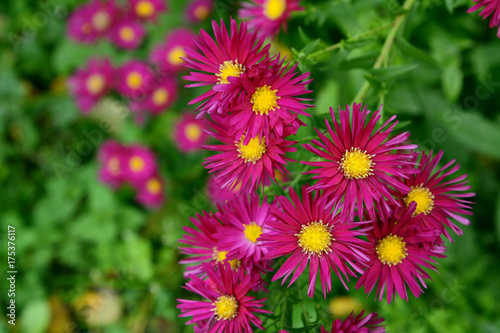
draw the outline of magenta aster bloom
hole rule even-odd
[[[141,43],[145,35],[145,31],[142,24],[129,17],[126,17],[116,22],[113,26],[111,30],[110,36],[111,40],[114,44],[120,48],[125,49],[136,49]]]
[[[206,121],[203,119],[198,119],[193,115],[185,113],[180,121],[175,124],[174,135],[175,141],[180,150],[184,152],[188,152],[200,150],[202,145],[206,143],[208,139],[208,135],[205,131],[207,128]]]
[[[469,210],[471,202],[463,199],[474,196],[475,193],[465,192],[472,188],[467,185],[466,174],[445,181],[447,177],[457,172],[460,168],[459,164],[453,165],[456,160],[453,160],[441,168],[434,172],[443,155],[443,151],[440,151],[434,158],[431,151],[430,155],[421,152],[420,164],[418,168],[419,173],[410,176],[410,178],[404,180],[405,184],[409,187],[409,191],[398,194],[407,207],[414,201],[416,204],[415,215],[421,214],[418,217],[424,227],[437,229],[451,241],[451,237],[445,227],[449,227],[458,235],[462,235],[463,231],[455,224],[451,220],[455,220],[465,225],[469,225],[470,221],[466,218],[459,215],[473,215]]]
[[[249,31],[258,31],[259,36],[264,37],[269,37],[273,38],[277,36],[282,25],[286,33],[287,29],[287,21],[290,17],[293,11],[300,11],[304,9],[299,6],[299,0],[251,0],[251,2],[243,2],[243,7],[238,14],[241,20],[242,19],[248,20]]]
[[[385,320],[381,317],[378,317],[378,313],[371,313],[365,316],[364,315],[364,311],[363,311],[356,316],[352,312],[346,319],[342,320],[338,319],[334,321],[332,325],[332,329],[329,331],[322,327],[321,329],[321,333],[385,333],[385,327],[379,325]]]
[[[119,9],[116,4],[114,0],[107,0],[103,1],[99,0],[94,0],[88,4],[88,8],[91,19],[92,26],[94,31],[100,36],[104,36],[108,34],[110,28],[113,24],[119,12]]]
[[[105,142],[100,146],[98,156],[99,160],[101,163],[101,167],[99,171],[99,179],[104,183],[109,185],[114,188],[116,188],[123,184],[125,180],[125,175],[124,171],[126,162],[128,156],[128,152],[126,148],[115,141],[110,140]]]
[[[181,311],[181,317],[192,316],[193,318],[186,324],[201,323],[206,323],[205,330],[210,333],[223,332],[253,332],[251,325],[252,324],[261,329],[263,329],[261,320],[254,314],[259,313],[271,313],[262,309],[265,299],[261,299],[257,300],[248,294],[253,287],[259,283],[258,278],[254,275],[245,274],[242,270],[234,271],[230,269],[229,264],[223,265],[219,263],[217,272],[211,265],[204,264],[203,268],[206,270],[209,280],[205,281],[195,276],[191,276],[191,281],[187,283],[185,288],[204,297],[208,301],[177,300],[180,304],[177,306]]]
[[[382,207],[379,211],[376,221],[371,224],[375,227],[367,233],[370,244],[367,249],[370,260],[365,271],[356,284],[356,290],[364,285],[365,292],[369,294],[377,284],[376,293],[380,302],[386,296],[388,304],[398,296],[408,301],[407,286],[416,298],[423,292],[422,286],[426,288],[424,280],[430,278],[425,268],[437,271],[434,266],[435,262],[431,257],[444,257],[444,255],[426,249],[425,243],[433,242],[438,234],[438,230],[417,228],[418,221],[413,215],[417,204],[413,203],[407,208],[393,207],[393,211],[387,211]]]
[[[263,235],[262,239],[270,249],[265,258],[270,259],[291,255],[276,273],[272,279],[274,281],[284,277],[282,284],[293,273],[289,286],[294,283],[303,272],[309,262],[309,283],[308,294],[311,298],[315,292],[316,279],[319,271],[324,296],[326,299],[326,293],[331,291],[331,269],[337,275],[347,289],[343,276],[349,281],[349,276],[356,276],[355,271],[362,273],[362,267],[368,259],[365,253],[367,242],[360,239],[370,227],[365,222],[345,223],[336,212],[341,206],[335,207],[334,211],[326,208],[326,201],[316,192],[314,198],[306,187],[302,186],[302,201],[291,187],[289,191],[291,201],[282,195],[277,199],[283,210],[273,207],[271,208],[276,220],[267,224],[274,232],[271,236]]]
[[[141,112],[148,111],[156,115],[161,113],[166,110],[176,101],[178,94],[178,86],[176,78],[171,76],[166,76],[162,78],[151,87],[145,92],[146,96],[141,99],[132,101],[130,107],[133,112]]]
[[[186,11],[186,17],[189,22],[194,23],[198,23],[203,21],[209,17],[213,10],[213,0],[192,0],[188,5]]]
[[[78,105],[84,113],[88,113],[99,100],[103,96],[109,91],[112,85],[113,69],[109,60],[110,59],[102,59],[92,58],[87,64],[86,68],[78,69],[74,75],[68,79],[69,87],[73,96],[75,97]]]
[[[247,144],[244,143],[245,136],[236,137],[228,133],[229,129],[222,118],[214,114],[211,118],[215,121],[211,123],[214,131],[207,132],[216,139],[222,142],[222,145],[211,145],[204,147],[206,149],[221,152],[220,153],[207,158],[203,164],[205,168],[210,169],[209,173],[215,173],[215,181],[220,184],[222,189],[235,190],[241,193],[243,189],[253,192],[260,185],[264,186],[268,177],[275,181],[275,168],[284,174],[288,173],[285,167],[288,161],[293,161],[284,155],[287,153],[296,151],[295,147],[290,147],[297,142],[284,139],[288,136],[294,134],[296,130],[292,127],[288,126],[283,129],[283,137],[277,137],[274,133],[270,133],[270,137],[264,137],[260,141],[258,136],[251,138]]]
[[[141,20],[148,21],[155,21],[158,15],[159,14],[167,11],[166,0],[129,0],[132,15]]]
[[[136,197],[137,201],[145,206],[155,208],[160,207],[164,200],[164,183],[160,176],[155,175],[137,185],[137,189],[138,193]]]
[[[157,65],[161,73],[175,73],[179,72],[183,69],[184,59],[186,56],[186,49],[194,47],[194,40],[195,36],[189,29],[180,28],[170,32],[167,36],[165,43],[156,47],[153,51],[150,58],[151,63]]]
[[[155,74],[146,63],[136,60],[132,60],[119,68],[116,72],[116,77],[115,86],[117,91],[124,96],[137,100],[140,100],[146,97],[151,88],[155,86]]]
[[[497,34],[500,38],[500,0],[474,0],[475,5],[468,10],[468,13],[470,13],[482,8],[483,8],[479,15],[485,19],[491,16],[489,27],[491,28],[495,27],[499,27]]]
[[[215,41],[204,30],[200,30],[200,36],[195,37],[196,46],[202,51],[198,52],[188,47],[186,50],[185,66],[196,71],[183,78],[194,83],[186,86],[189,87],[228,85],[232,77],[236,78],[248,70],[260,60],[268,55],[269,45],[266,45],[263,49],[263,40],[258,40],[256,34],[248,34],[246,23],[242,23],[239,27],[236,21],[232,19],[230,25],[230,35],[221,19],[220,28],[216,21],[211,22],[215,36]],[[218,92],[212,89],[188,103],[191,104],[202,102],[200,106],[196,109],[200,111],[200,116],[206,113],[222,113],[226,111],[224,107],[227,99],[227,92]]]
[[[70,38],[76,41],[84,43],[93,43],[97,39],[98,35],[97,31],[94,27],[92,23],[92,8],[87,4],[79,7],[72,12],[68,20],[67,32]]]
[[[136,186],[138,186],[143,182],[149,179],[156,174],[157,168],[155,157],[152,152],[148,149],[140,146],[135,145],[129,147],[128,157],[124,171],[127,179]]]
[[[409,132],[402,133],[392,138],[388,138],[397,121],[392,123],[396,116],[388,119],[381,128],[375,131],[375,127],[381,116],[380,110],[375,112],[370,119],[370,111],[361,110],[361,104],[354,104],[351,111],[347,105],[347,110],[339,110],[340,124],[335,117],[334,110],[330,107],[334,130],[326,118],[325,121],[330,138],[316,129],[320,140],[311,140],[319,149],[310,144],[305,144],[303,147],[325,160],[312,162],[306,161],[302,163],[319,167],[306,173],[318,174],[313,177],[319,181],[311,187],[310,190],[324,190],[323,194],[329,197],[331,202],[338,202],[344,200],[344,208],[341,214],[343,220],[352,221],[357,207],[357,213],[361,219],[365,208],[371,219],[375,217],[374,208],[374,203],[385,197],[390,203],[399,205],[390,193],[390,187],[402,192],[408,192],[409,187],[400,181],[399,177],[406,178],[416,171],[411,167],[415,164],[410,159],[415,154],[402,152],[404,150],[417,148],[417,145],[403,143],[411,136]]]

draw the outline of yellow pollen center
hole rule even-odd
[[[271,20],[276,20],[280,18],[282,16],[286,9],[286,0],[267,0],[264,5],[264,8],[263,12],[266,17]]]
[[[165,105],[168,100],[169,95],[167,90],[163,88],[159,88],[155,90],[152,97],[154,104],[159,106],[164,105]]]
[[[197,6],[194,11],[194,15],[199,21],[203,20],[208,17],[209,13],[210,15],[210,10],[207,6],[199,5],[201,6]]]
[[[111,157],[107,164],[108,171],[112,174],[115,175],[119,174],[120,168],[120,163],[118,158],[114,157]]]
[[[145,164],[143,159],[141,157],[137,156],[133,156],[130,160],[129,164],[130,168],[133,172],[141,172],[144,168]]]
[[[410,191],[404,199],[404,201],[407,207],[411,204],[412,201],[416,202],[417,206],[415,210],[414,215],[419,215],[417,214],[423,213],[426,215],[431,212],[434,206],[434,196],[429,189],[421,185],[416,187],[412,186],[410,189]]]
[[[188,124],[185,128],[185,134],[189,141],[194,142],[195,142],[200,139],[201,135],[202,135],[202,131],[200,126],[192,123],[193,124]]]
[[[141,86],[143,82],[143,78],[141,74],[139,72],[135,72],[135,71],[128,74],[126,81],[128,86],[132,89],[137,89]]]
[[[272,90],[270,86],[264,85],[264,86],[257,88],[251,98],[251,102],[253,105],[252,110],[257,113],[261,115],[265,114],[267,115],[270,111],[274,111],[276,107],[279,108],[277,102],[281,97],[277,96],[276,94],[278,90]]]
[[[119,34],[121,39],[127,42],[134,40],[135,36],[134,30],[130,27],[123,27],[122,29],[121,27]]]
[[[138,16],[145,18],[152,16],[154,13],[155,9],[153,5],[150,1],[142,1],[138,2],[135,9]]]
[[[186,54],[182,46],[179,46],[175,47],[168,53],[167,58],[168,62],[174,66],[178,66],[184,63],[184,60],[180,58],[182,57],[186,57]]]
[[[220,65],[219,69],[219,73],[215,75],[218,76],[218,80],[217,84],[229,84],[228,77],[239,77],[246,70],[244,66],[242,64],[238,63],[238,60],[232,61],[224,61],[224,63]]]
[[[255,164],[257,161],[261,159],[263,155],[266,151],[265,137],[262,138],[262,142],[261,143],[258,136],[257,136],[249,141],[247,145],[243,144],[245,136],[243,135],[240,139],[236,144],[239,154],[238,156],[245,160],[246,163],[251,162]]]
[[[105,30],[109,27],[110,23],[110,19],[109,15],[106,11],[102,10],[101,10],[95,14],[92,18],[92,22],[97,31],[101,31],[101,32]]]
[[[238,302],[234,296],[226,295],[218,297],[216,301],[211,304],[215,305],[214,311],[216,316],[216,320],[230,320],[236,317],[238,312]]]
[[[215,248],[214,247],[214,251],[213,258],[218,262],[224,262],[228,253],[228,251],[219,251]]]
[[[254,222],[250,223],[252,224],[245,224],[244,227],[244,233],[246,238],[251,241],[251,242],[256,243],[258,238],[259,238],[262,233],[262,228]]]
[[[406,243],[404,242],[402,237],[395,235],[389,234],[391,235],[386,236],[377,242],[376,249],[376,253],[378,258],[382,263],[390,266],[400,264],[407,255]]]
[[[87,78],[86,83],[86,87],[88,91],[92,94],[96,95],[102,92],[105,85],[105,79],[103,75],[99,74],[92,74]]]
[[[147,191],[152,194],[157,194],[161,192],[162,186],[161,182],[158,179],[154,178],[147,181],[146,186]]]
[[[317,222],[312,222],[302,226],[300,233],[295,235],[298,237],[298,244],[302,249],[306,253],[310,255],[313,254],[322,255],[323,253],[327,253],[331,251],[331,243],[335,240],[332,236],[331,231],[331,227],[326,226],[321,220]]]
[[[358,148],[351,148],[351,151],[346,151],[343,156],[340,163],[340,167],[344,175],[348,179],[362,179],[367,177],[372,174],[373,169],[371,168],[376,164],[371,161],[374,155],[370,155],[365,152],[367,151],[362,151]]]

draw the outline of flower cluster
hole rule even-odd
[[[152,152],[146,148],[136,145],[128,146],[122,145],[114,141],[107,141],[100,147],[99,154],[99,159],[101,163],[99,173],[99,177],[101,181],[115,189],[128,182],[137,192],[136,200],[140,203],[148,207],[158,207],[164,202],[164,182],[159,174],[155,158]]]

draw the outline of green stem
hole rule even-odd
[[[380,53],[372,69],[377,69],[381,67],[383,63],[387,60],[392,46],[398,31],[402,25],[410,10],[413,6],[417,0],[406,0],[403,6],[403,12],[397,16],[392,27],[387,36]],[[370,84],[366,79],[362,87],[355,97],[353,102],[362,102],[365,98],[368,91],[370,87]]]

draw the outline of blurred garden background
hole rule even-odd
[[[182,27],[196,34],[202,28],[212,33],[211,20],[238,18],[239,0],[216,0],[199,22],[188,19],[188,0],[168,0],[168,10],[159,14],[155,21],[144,23],[145,35],[138,48],[126,50],[103,38],[91,44],[78,43],[67,35],[67,21],[73,11],[87,1],[73,0],[4,0],[0,2],[0,278],[2,282],[0,332],[52,333],[73,332],[193,332],[176,308],[178,298],[192,298],[181,286],[184,281],[178,246],[190,216],[215,208],[216,188],[211,187],[202,161],[213,153],[199,149],[185,152],[175,135],[180,119],[187,113],[194,114],[196,106],[187,103],[205,89],[185,89],[184,70],[176,74],[178,93],[173,103],[156,114],[140,114],[131,110],[125,98],[113,93],[101,98],[89,113],[83,113],[68,88],[68,79],[93,57],[107,57],[115,67],[134,59],[147,61],[154,47],[165,40],[167,33]],[[383,104],[386,115],[398,115],[398,130],[411,130],[411,140],[424,150],[444,151],[443,161],[458,160],[475,193],[471,222],[449,247],[425,293],[419,299],[411,296],[408,303],[400,299],[389,305],[354,289],[355,280],[348,292],[337,280],[326,300],[321,295],[304,301],[307,309],[321,309],[321,318],[310,317],[330,325],[333,318],[343,318],[353,309],[375,311],[385,317],[388,332],[500,332],[500,40],[493,29],[475,13],[467,13],[473,2],[464,0],[418,0],[407,14],[398,0],[302,0],[303,11],[294,13],[288,23],[288,32],[281,31],[271,49],[286,55],[303,72],[310,71],[314,80],[309,86],[315,107],[308,110],[312,117],[302,119],[308,126],[300,129],[295,139],[305,143],[315,136],[314,127],[322,128],[330,106],[336,109],[352,102],[365,81],[370,83],[364,102],[373,111]],[[150,208],[137,201],[135,190],[129,183],[115,189],[99,181],[99,147],[110,138],[124,145],[142,145],[154,153],[164,196],[160,206]],[[7,240],[9,226],[15,226],[16,302],[16,326],[8,324]],[[374,66],[391,25],[403,12],[406,18],[379,69]],[[289,166],[290,173],[281,185],[293,185],[296,189],[311,176],[292,181],[305,169],[296,161]],[[302,302],[288,304],[292,328],[304,327]],[[312,155],[297,144],[298,151],[290,156],[297,160],[309,160]],[[274,186],[266,194],[278,194],[283,190]],[[116,0],[124,7],[128,2]]]

